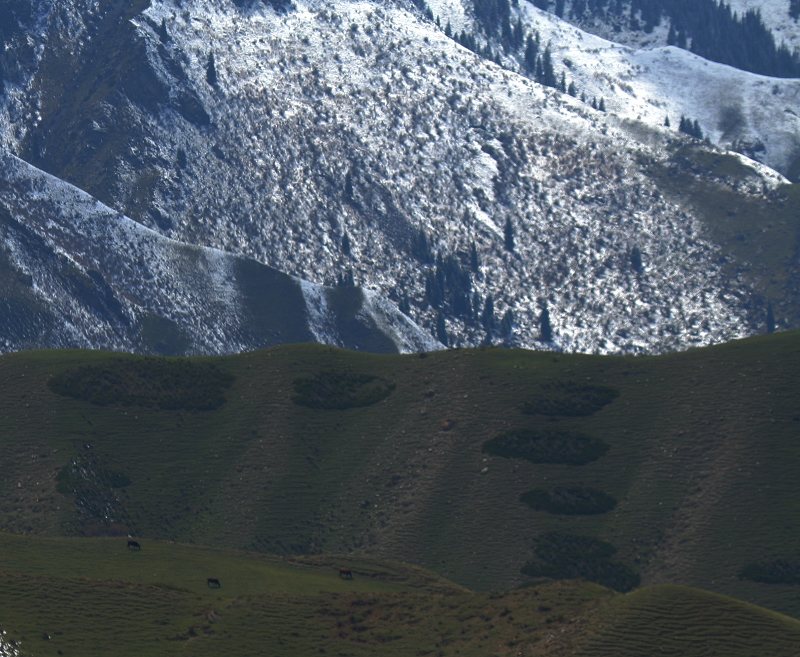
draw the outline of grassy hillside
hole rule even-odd
[[[140,552],[130,552],[123,538],[44,539],[0,534],[0,607],[7,636],[21,643],[25,655],[137,656],[236,654],[241,657],[271,654],[303,656],[321,654],[346,656],[439,654],[485,655],[492,651],[506,654],[523,640],[536,643],[549,631],[609,592],[587,584],[554,585],[496,596],[475,594],[413,567],[361,559],[298,558],[294,560],[145,540]],[[212,590],[206,585],[208,575],[219,579],[222,587]],[[351,568],[353,580],[340,579],[339,567]]]
[[[800,637],[800,622],[729,598],[683,587],[658,586],[623,596],[589,583],[567,582],[525,587],[501,594],[474,593],[414,567],[365,559],[305,557],[291,559],[148,540],[137,553],[129,551],[124,538],[39,538],[0,534],[0,612],[7,638],[20,642],[23,656],[45,657],[62,655],[140,657],[237,655],[243,657],[277,654],[288,656],[335,655],[346,657],[429,655],[433,656],[622,657],[659,653],[685,657],[769,655],[773,657],[794,657]],[[212,590],[206,585],[208,575],[219,579],[222,587]],[[340,579],[338,568],[351,568],[353,580]]]
[[[453,351],[420,357],[355,354],[318,346],[294,346],[216,360],[158,361],[108,354],[75,352],[10,354],[0,361],[0,529],[14,533],[81,536],[123,534],[279,554],[353,553],[417,563],[475,590],[502,590],[539,576],[588,578],[623,591],[638,584],[681,583],[717,591],[800,616],[800,587],[788,574],[799,561],[800,463],[798,389],[800,334],[788,333],[657,358],[612,358],[496,350]],[[778,573],[778,583],[740,578],[744,572]]]
[[[644,654],[672,655],[683,657],[751,657],[755,655],[793,655],[800,644],[800,623],[793,619],[726,597],[678,586],[662,585],[609,599],[600,606],[568,653],[577,657],[638,657]]]

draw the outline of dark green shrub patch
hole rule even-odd
[[[49,386],[55,393],[101,405],[117,404],[127,406],[153,407],[168,410],[211,410],[221,406],[225,403],[224,392],[233,383],[233,376],[214,365],[177,359],[142,358],[138,359],[113,359],[101,365],[89,365],[69,370],[50,379]]]
[[[748,564],[742,568],[739,574],[740,578],[763,583],[774,584],[800,584],[800,561],[780,559],[769,561]]]
[[[295,395],[292,399],[296,404],[318,409],[335,409],[339,410],[367,406],[380,402],[391,394],[395,386],[394,384],[375,376],[344,371],[329,371],[320,373],[313,377],[302,378],[294,380]]]
[[[537,542],[535,550],[535,559],[525,564],[520,571],[524,574],[533,577],[545,577],[555,579],[585,579],[619,591],[629,591],[640,584],[640,576],[627,565],[610,560],[616,552],[616,548],[607,542],[591,537],[552,532],[544,535]]]
[[[570,382],[553,382],[542,386],[540,394],[523,404],[522,411],[527,414],[534,415],[579,417],[592,415],[615,400],[619,393],[616,389],[605,386],[589,385]]]
[[[606,513],[614,508],[617,503],[613,497],[597,489],[585,487],[557,487],[550,490],[536,489],[526,492],[520,496],[520,501],[537,510],[545,511],[552,514],[569,515],[593,515]]]
[[[536,463],[544,463],[581,465],[598,459],[608,451],[608,445],[602,441],[576,432],[561,430],[534,430],[522,429],[505,433],[484,443],[483,452],[507,458],[521,458]]]

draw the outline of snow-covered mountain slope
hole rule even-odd
[[[358,349],[378,351],[434,350],[438,345],[393,306],[355,288],[328,289],[292,278],[262,265],[209,248],[197,247],[175,242],[110,209],[83,192],[10,156],[0,156],[0,351],[37,347],[88,347],[164,353],[218,353],[249,350],[273,344],[313,340]]]
[[[34,117],[22,129],[5,131],[9,142],[24,158],[91,193],[108,205],[171,238],[225,250],[318,283],[331,282],[350,269],[356,281],[404,306],[416,321],[455,344],[493,342],[597,352],[654,352],[724,340],[762,330],[766,293],[734,267],[696,205],[667,189],[653,172],[670,166],[683,144],[674,133],[592,110],[585,104],[467,52],[405,2],[297,0],[289,11],[278,12],[261,2],[235,4],[227,0],[197,0],[120,3],[53,3],[41,24],[41,58],[30,69],[30,81],[14,88],[9,116]],[[779,176],[746,169],[730,193],[756,199],[780,183]],[[541,317],[547,307],[554,341],[542,342]]]
[[[785,43],[791,50],[800,49],[800,20],[791,19],[789,12],[791,0],[726,0],[727,4],[731,6],[732,10],[741,15],[749,11],[758,11],[764,24],[773,33],[778,44]]]
[[[603,98],[610,113],[656,127],[663,126],[668,116],[673,130],[677,130],[682,116],[698,121],[705,135],[715,144],[744,153],[785,174],[791,172],[800,175],[800,80],[774,78],[758,75],[706,60],[685,50],[669,46],[635,49],[595,36],[527,2],[521,2],[518,11],[529,31],[539,33],[543,44],[550,44],[556,64],[587,98]],[[462,13],[472,0],[464,0],[465,5],[455,10],[443,7],[438,19],[444,24]],[[504,59],[511,66],[516,65],[511,56]]]

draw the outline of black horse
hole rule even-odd
[[[127,545],[128,549],[132,551],[140,551],[141,547],[140,543],[134,540],[128,540]]]
[[[353,575],[352,570],[348,569],[341,569],[340,568],[339,573],[340,578],[344,579],[351,580],[353,579]]]
[[[221,588],[221,584],[219,579],[215,578],[208,578],[207,581],[207,585],[209,588],[213,588],[217,589]]]

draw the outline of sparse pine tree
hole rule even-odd
[[[350,171],[348,171],[345,177],[343,193],[344,199],[347,203],[352,203],[354,199],[353,192],[353,188],[352,175]]]
[[[514,252],[515,247],[514,232],[514,227],[512,223],[510,218],[507,218],[504,228],[504,245],[506,250],[510,252]]]
[[[673,23],[671,23],[668,33],[667,40],[667,44],[671,46],[676,45],[677,41],[677,37],[675,28]]]
[[[490,334],[495,330],[495,323],[494,304],[492,296],[489,293],[486,297],[482,314],[481,315],[481,324],[486,332]]]
[[[514,315],[512,310],[508,309],[503,316],[501,322],[500,329],[504,344],[509,346],[513,343],[514,323]]]
[[[671,123],[669,117],[669,115],[666,115],[665,118],[664,123],[664,127],[669,128],[671,127]]]
[[[541,83],[547,86],[555,88],[557,85],[557,80],[553,64],[550,45],[548,44],[542,57],[542,78]]]
[[[562,93],[566,93],[567,88],[565,72],[562,71],[561,77],[558,84],[558,88]]]
[[[604,98],[601,98],[598,105],[598,110],[601,112],[606,112],[606,107],[605,103]]]
[[[206,79],[208,84],[216,89],[218,85],[218,78],[216,68],[215,60],[213,52],[209,53],[206,68]]]
[[[473,241],[470,246],[470,269],[474,274],[478,274],[480,271],[480,262],[479,257],[476,246]]]
[[[643,270],[643,266],[642,255],[640,250],[638,246],[634,246],[630,252],[630,265],[632,270],[637,274],[641,274]]]
[[[351,253],[351,246],[350,239],[347,233],[345,232],[342,237],[341,242],[341,250],[344,255],[349,257]]]
[[[526,70],[530,73],[535,74],[537,67],[539,44],[538,40],[534,40],[529,34],[526,41],[526,45],[524,59]]]
[[[449,337],[447,333],[445,321],[444,316],[440,311],[436,318],[436,337],[443,345],[448,346],[449,342]]]
[[[170,39],[166,23],[166,19],[162,17],[162,20],[159,27],[158,31],[159,39],[162,44],[168,43]]]
[[[540,340],[543,342],[550,343],[553,339],[553,330],[552,328],[549,310],[546,304],[545,304],[541,313],[539,325],[540,327]]]
[[[567,89],[567,93],[571,96],[573,97],[577,97],[577,88],[574,82],[575,81],[571,81]]]

